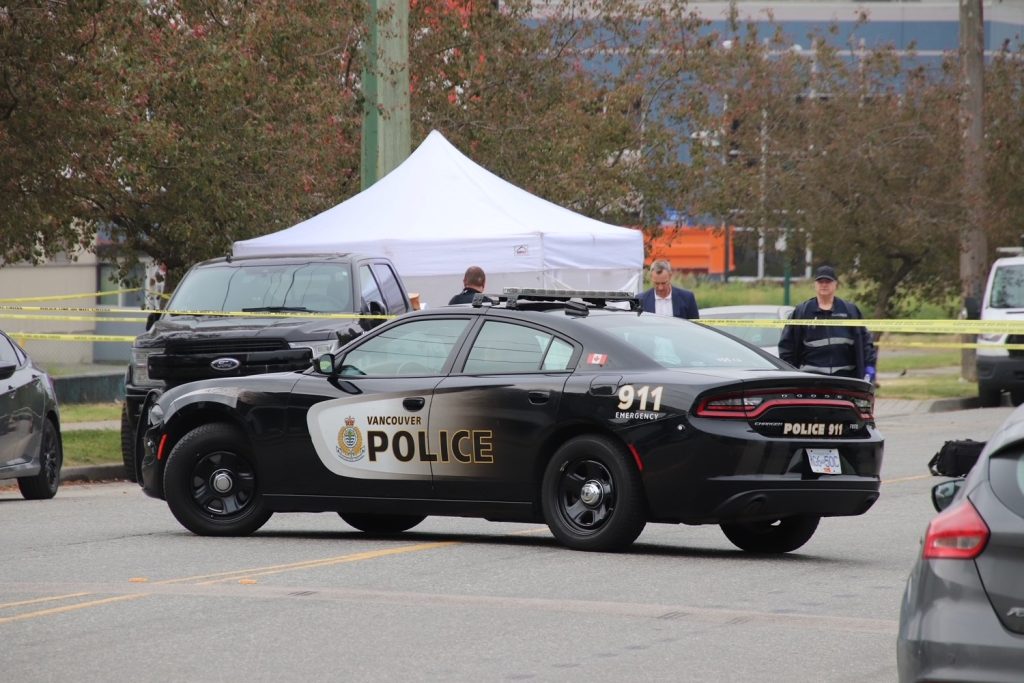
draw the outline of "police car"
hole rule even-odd
[[[823,516],[862,515],[878,498],[884,440],[874,424],[872,387],[863,381],[802,373],[759,349],[699,323],[643,313],[634,294],[508,289],[503,296],[477,297],[473,304],[418,311],[396,318],[318,360],[310,370],[195,382],[166,391],[150,409],[141,482],[147,494],[164,499],[182,526],[200,535],[245,535],[258,530],[275,511],[337,512],[346,523],[369,533],[398,533],[413,527],[429,515],[468,516],[504,521],[545,522],[559,542],[574,549],[608,551],[628,548],[648,522],[720,525],[727,538],[744,551],[786,553],[808,542]]]

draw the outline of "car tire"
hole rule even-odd
[[[171,511],[180,523],[195,534],[209,536],[241,536],[250,534],[265,524],[273,513],[265,508],[247,439],[237,428],[226,424],[214,423],[199,426],[180,439],[170,452],[164,471],[164,494]]]
[[[338,512],[339,516],[349,525],[363,532],[375,534],[397,534],[413,528],[424,520],[426,516],[416,515],[382,514],[358,513],[344,513]]]
[[[128,411],[127,400],[122,404],[121,419],[121,428],[120,435],[122,459],[124,464],[125,476],[129,481],[137,482],[138,478],[136,465],[135,432],[132,428]]]
[[[720,524],[721,528],[726,536],[734,545],[747,552],[765,554],[778,554],[793,551],[804,545],[813,536],[821,517],[813,516],[794,516],[775,520]]]
[[[21,493],[24,498],[30,500],[38,500],[54,498],[59,488],[63,458],[62,445],[56,425],[48,418],[43,419],[39,458],[40,470],[36,475],[18,478],[17,482]]]
[[[552,533],[564,545],[577,550],[611,552],[624,550],[640,535],[646,523],[646,503],[639,471],[622,446],[602,436],[579,436],[568,441],[558,449],[546,467],[541,486],[541,500],[544,517]]]
[[[1018,390],[1010,390],[1010,401],[1012,406],[1016,407],[1021,405],[1024,401],[1024,390],[1016,389]]]

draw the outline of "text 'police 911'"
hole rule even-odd
[[[635,297],[612,292],[509,291],[503,296],[403,315],[356,339],[306,371],[200,381],[168,390],[153,407],[144,440],[143,487],[148,494],[165,499],[179,522],[198,535],[242,535],[257,531],[275,511],[333,511],[361,531],[398,534],[432,515],[467,516],[506,521],[545,522],[561,544],[582,550],[620,550],[630,545],[648,522],[719,525],[734,545],[751,552],[786,553],[809,541],[822,516],[860,515],[878,499],[884,439],[874,425],[872,387],[864,381],[802,373],[749,344],[698,323],[641,313]]]

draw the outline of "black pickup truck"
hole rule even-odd
[[[153,312],[147,322],[147,331],[135,339],[125,379],[125,400],[121,420],[121,447],[127,478],[138,481],[140,461],[140,421],[145,427],[147,407],[165,390],[191,381],[217,377],[231,377],[306,369],[316,357],[333,350],[388,318],[411,310],[410,298],[393,264],[387,258],[348,253],[211,259],[194,265],[180,281],[164,312]],[[266,316],[261,313],[311,314],[310,318],[275,315]],[[313,317],[322,314],[350,314],[350,317]]]

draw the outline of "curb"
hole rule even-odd
[[[110,464],[61,468],[61,483],[70,482],[95,482],[118,481],[127,481],[123,464]]]
[[[969,398],[959,398],[937,399],[933,400],[930,405],[927,412],[933,413],[975,409],[980,408],[980,402],[978,397],[971,397]]]

